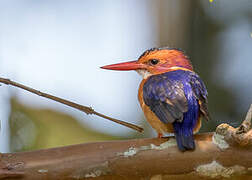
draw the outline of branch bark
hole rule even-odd
[[[251,134],[251,126],[244,128],[241,127],[251,122],[252,110],[252,105],[246,119],[239,128],[234,128],[228,125],[223,129],[223,124],[217,127],[217,132],[195,135],[196,147],[195,151],[180,152],[177,147],[175,139],[172,137],[167,138],[143,139],[139,139],[123,141],[89,143],[50,149],[28,152],[0,154],[0,178],[31,180],[50,179],[86,179],[91,178],[98,179],[153,179],[199,179],[226,178],[228,177],[246,179],[251,178],[252,172],[252,144],[241,142],[251,142],[251,139],[243,138],[237,137],[248,137],[247,133]]]
[[[223,150],[212,142],[213,133],[208,134],[201,134],[196,136],[196,145],[197,147],[195,151],[181,153],[177,148],[173,138],[167,139],[142,139],[123,141],[91,143],[58,148],[41,150],[37,151],[16,153],[2,154],[0,163],[2,167],[5,167],[7,173],[1,174],[0,178],[6,178],[10,179],[15,175],[15,179],[33,180],[36,179],[84,179],[88,178],[103,179],[133,179],[162,177],[167,178],[173,177],[173,179],[185,177],[206,179],[212,177],[225,177],[237,175],[245,177],[250,175],[252,164],[252,146],[244,148],[233,147]]]
[[[122,125],[140,132],[143,132],[143,128],[137,126],[133,124],[129,123],[113,118],[110,117],[95,111],[93,108],[81,105],[64,99],[42,92],[24,85],[10,80],[11,79],[1,78],[0,76],[0,83],[3,83],[7,85],[11,85],[22,89],[30,92],[39,96],[47,98],[53,100],[71,107],[79,110],[86,113],[87,114],[93,114],[106,119]]]

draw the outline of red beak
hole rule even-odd
[[[134,70],[141,69],[145,67],[145,65],[143,64],[138,63],[138,61],[130,61],[128,62],[127,62],[115,64],[104,66],[100,67],[103,69],[116,70],[123,71]]]

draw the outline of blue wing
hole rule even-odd
[[[190,96],[184,92],[184,86],[189,87],[193,91],[193,95],[196,99],[200,101],[200,111],[204,116],[208,117],[207,102],[207,92],[205,86],[197,74],[189,71],[176,70],[178,71],[167,72],[167,73],[152,76],[148,79],[144,85],[143,90],[143,96],[145,104],[150,107],[150,108],[160,120],[164,123],[183,122],[184,113],[188,111],[188,101],[187,96]]]
[[[203,82],[197,74],[193,73],[190,76],[190,81],[189,81],[193,91],[194,95],[197,99],[199,103],[200,108],[200,112],[208,121],[209,119],[208,105],[208,101],[207,99],[208,93],[205,86]]]
[[[167,73],[164,74],[151,76],[144,85],[143,90],[143,96],[145,104],[150,107],[150,108],[160,120],[164,123],[172,123],[176,121],[181,122],[183,121],[183,113],[187,111],[188,111],[188,107],[187,100],[184,93],[183,89],[183,85],[182,82],[178,81],[171,80],[167,75]]]

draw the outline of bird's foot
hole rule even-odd
[[[163,134],[162,133],[158,133],[158,138],[162,138],[163,136]]]

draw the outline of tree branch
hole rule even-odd
[[[223,151],[216,146],[212,141],[212,134],[202,134],[196,136],[196,145],[197,147],[195,151],[182,153],[178,150],[173,138],[168,139],[143,139],[123,141],[92,143],[36,151],[8,154],[3,154],[0,163],[4,164],[9,166],[11,172],[18,172],[24,174],[17,179],[31,180],[35,179],[37,180],[46,178],[49,179],[84,179],[90,177],[98,179],[136,179],[152,177],[156,175],[169,177],[179,175],[188,175],[193,177],[230,176],[238,174],[246,175],[250,173],[252,165],[252,148],[250,147],[243,149],[231,147]],[[229,170],[233,172],[229,175],[224,172]]]
[[[245,119],[239,127],[235,128],[227,124],[222,124],[217,127],[216,132],[217,133],[222,136],[223,136],[223,138],[227,143],[232,145],[235,146],[248,146],[252,145],[252,128],[251,124],[252,114],[252,103]]]
[[[0,78],[0,83],[3,83],[7,85],[11,85],[25,90],[35,94],[39,96],[47,98],[58,102],[74,108],[86,113],[87,114],[93,114],[109,120],[122,125],[140,132],[143,132],[143,128],[136,126],[136,125],[112,118],[100,113],[95,111],[95,110],[90,107],[85,106],[69,101],[52,95],[45,93],[23,85],[19,83],[9,80],[11,79]]]
[[[217,129],[215,133],[208,133],[195,135],[196,149],[193,151],[180,152],[177,147],[174,137],[169,138],[141,139],[121,141],[90,143],[63,147],[29,152],[13,153],[1,154],[0,165],[0,177],[11,178],[5,171],[5,176],[1,174],[3,170],[7,170],[17,175],[16,179],[30,180],[51,179],[85,179],[89,178],[100,179],[139,179],[143,178],[148,179],[205,179],[235,177],[240,177],[244,179],[251,178],[252,172],[252,147],[250,143],[235,143],[236,139],[225,141],[229,135],[221,132],[229,132],[229,129],[220,131],[221,124]],[[250,121],[251,117],[252,105],[245,121]],[[251,131],[251,126],[242,134],[245,135]],[[241,128],[237,128],[237,133]]]

